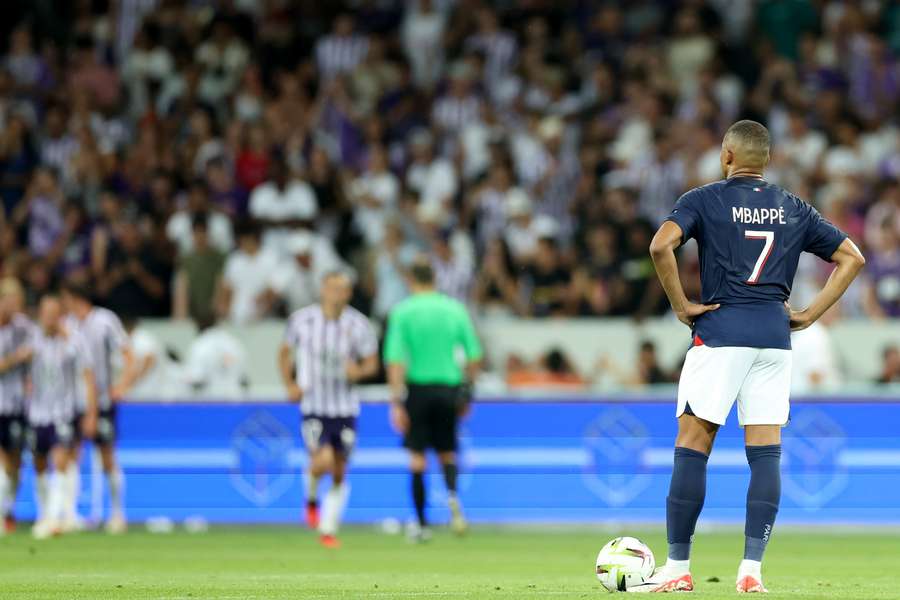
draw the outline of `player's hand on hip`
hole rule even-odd
[[[788,312],[791,331],[800,331],[806,329],[814,322],[807,310],[798,311],[791,308],[789,304],[785,301],[785,306]]]
[[[395,402],[391,404],[390,417],[391,424],[395,431],[401,434],[406,434],[409,428],[409,416],[404,406]]]
[[[356,361],[352,360],[348,360],[345,365],[345,372],[347,380],[351,383],[355,383],[362,379],[362,369],[360,364]]]
[[[688,302],[681,311],[676,311],[675,313],[678,319],[683,323],[692,327],[696,318],[707,312],[713,311],[719,308],[721,304],[699,304]]]
[[[301,403],[303,394],[302,390],[295,382],[287,386],[287,393],[289,401],[295,403]]]

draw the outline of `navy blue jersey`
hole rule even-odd
[[[682,243],[694,237],[699,246],[702,304],[721,304],[720,309],[701,315],[694,323],[694,335],[707,345],[790,349],[789,317],[784,305],[790,294],[800,255],[804,251],[813,253],[827,262],[847,236],[819,214],[812,206],[778,186],[753,177],[735,177],[693,189],[682,196],[667,219],[679,225],[683,233]]]

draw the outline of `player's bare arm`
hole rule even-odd
[[[132,350],[127,346],[123,348],[122,354],[124,366],[120,379],[113,387],[111,391],[111,397],[114,401],[118,401],[126,395],[156,364],[156,358],[152,355],[148,355],[144,357],[139,361]]]
[[[293,370],[293,354],[291,349],[287,344],[282,343],[279,349],[279,369],[283,383],[287,391],[288,399],[292,402],[300,402],[302,399],[302,391],[295,378]]]
[[[350,383],[357,383],[375,375],[378,370],[378,355],[374,354],[359,360],[348,360],[346,367],[346,374],[347,378]]]
[[[719,308],[718,304],[708,305],[698,304],[690,302],[685,295],[678,271],[675,250],[681,245],[682,231],[678,225],[670,221],[665,221],[656,233],[650,245],[650,253],[659,279],[675,314],[682,323],[691,326],[697,317],[707,312]]]
[[[409,424],[409,418],[403,403],[406,393],[406,387],[405,383],[406,375],[406,369],[404,364],[400,363],[389,363],[387,366],[387,376],[390,393],[391,405],[390,418],[392,426],[400,433],[404,433],[408,430]]]
[[[864,257],[856,245],[848,237],[841,244],[831,257],[831,261],[837,265],[829,277],[824,287],[815,297],[807,308],[798,311],[790,308],[790,323],[792,331],[799,331],[807,328],[822,316],[843,294],[862,269],[866,262]]]

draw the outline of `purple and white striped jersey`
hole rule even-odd
[[[320,76],[323,80],[329,80],[340,73],[351,71],[362,62],[368,52],[369,45],[368,38],[362,35],[341,36],[333,34],[322,37],[317,43],[315,49],[316,61]]]
[[[110,409],[111,403],[110,392],[114,382],[114,365],[118,363],[117,355],[128,345],[128,337],[118,317],[110,310],[100,307],[94,307],[82,321],[72,315],[67,316],[65,323],[68,330],[80,334],[83,338],[89,353],[96,383],[98,410]],[[80,395],[79,402],[82,409],[85,405],[85,398]]]
[[[324,417],[349,417],[359,415],[359,399],[356,391],[346,378],[346,365],[349,360],[358,360],[378,354],[378,341],[373,328],[367,317],[352,307],[346,307],[337,320],[327,319],[318,303],[293,312],[288,321],[284,341],[294,352],[297,383],[303,391],[301,406],[303,414]]]
[[[92,367],[89,350],[83,337],[77,333],[72,333],[49,336],[38,328],[30,339],[33,353],[30,365],[30,374],[32,385],[32,392],[27,405],[27,415],[29,423],[33,426],[40,426],[70,422],[76,415],[79,408],[79,391],[82,387],[84,370]]]
[[[6,415],[23,414],[25,406],[25,382],[28,370],[27,364],[21,365],[0,373],[0,415]],[[0,326],[0,356],[5,357],[28,345],[36,328],[28,318],[21,314],[15,314],[6,325]]]

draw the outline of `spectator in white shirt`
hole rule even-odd
[[[193,231],[192,224],[195,216],[206,214],[207,229],[211,246],[223,253],[228,253],[234,246],[233,234],[231,222],[228,216],[212,208],[209,199],[209,192],[206,182],[201,179],[196,179],[190,185],[184,205],[171,216],[166,227],[167,238],[176,245],[179,254],[183,256],[193,250]]]
[[[270,275],[269,286],[284,301],[288,314],[315,302],[319,295],[319,287],[324,275],[329,272],[339,270],[349,270],[342,262],[327,239],[302,229],[291,234],[286,243],[286,248],[289,254]]]
[[[246,374],[247,353],[239,339],[210,320],[200,320],[197,325],[201,331],[191,344],[184,366],[185,380],[195,394],[212,399],[221,399],[238,398],[243,397],[250,382]]]
[[[446,15],[436,6],[434,0],[411,0],[408,4],[402,28],[402,37],[405,54],[412,68],[413,79],[417,88],[432,89],[440,79],[444,63],[444,35],[447,19]]]
[[[420,205],[432,204],[447,208],[458,189],[458,178],[455,170],[450,160],[434,156],[432,135],[426,130],[421,128],[411,136],[411,148],[413,160],[407,171],[406,182],[408,187],[418,195]]]
[[[385,222],[389,214],[396,210],[399,203],[400,189],[399,179],[389,170],[387,151],[382,147],[376,146],[371,149],[368,169],[351,184],[351,197],[356,205],[354,216],[355,224],[368,245],[377,246],[383,238]]]
[[[199,46],[195,53],[195,59],[203,68],[199,89],[200,97],[215,105],[235,89],[245,68],[249,61],[249,53],[245,44],[234,32],[227,20],[221,19],[213,24],[212,38]]]
[[[273,272],[278,268],[279,260],[275,254],[262,249],[260,231],[258,225],[250,220],[239,224],[237,232],[238,248],[228,256],[224,267],[222,287],[222,312],[234,324],[245,324],[265,317],[270,311],[274,302],[274,296],[270,290],[269,281]]]
[[[181,374],[178,370],[178,366],[169,356],[165,347],[155,335],[146,328],[140,327],[136,318],[125,316],[122,321],[128,335],[130,352],[123,356],[124,360],[116,397],[164,399],[174,399],[183,396],[186,392]]]
[[[308,227],[318,215],[318,206],[314,191],[306,182],[291,178],[286,164],[281,157],[274,157],[270,167],[270,180],[256,187],[251,194],[249,202],[249,213],[264,227],[263,248],[280,256],[288,256],[287,242],[293,232],[299,227]]]

